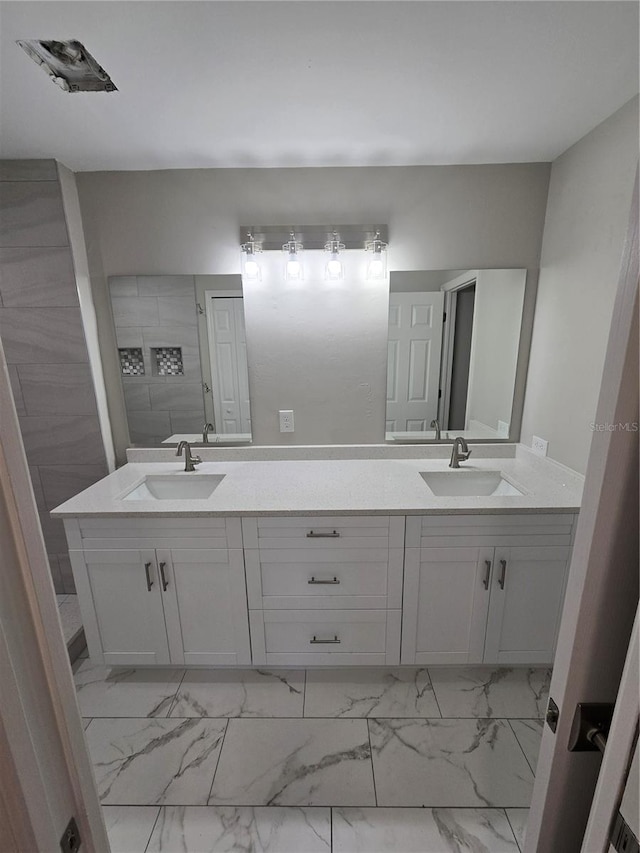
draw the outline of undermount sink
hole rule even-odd
[[[163,475],[149,475],[131,491],[123,497],[123,500],[205,500],[210,497],[225,475],[200,474],[195,472]]]
[[[420,472],[421,476],[434,495],[439,496],[520,496],[524,494],[510,482],[504,478],[500,471],[483,471],[460,468],[455,470],[431,472]]]

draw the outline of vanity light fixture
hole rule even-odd
[[[341,242],[337,232],[333,230],[332,238],[325,243],[325,251],[329,253],[329,258],[326,263],[325,272],[326,279],[332,281],[342,280],[344,277],[344,270],[342,262],[338,254],[345,249],[345,244]]]
[[[386,278],[387,267],[386,250],[388,244],[380,238],[380,232],[377,230],[374,239],[365,243],[365,251],[372,252],[372,256],[368,264],[367,271],[367,279],[372,280],[378,280]]]
[[[262,246],[254,240],[252,233],[248,231],[246,242],[241,244],[242,256],[242,275],[245,280],[250,281],[259,281],[261,278],[261,271],[260,266],[256,258],[256,254],[262,251]]]
[[[300,259],[299,255],[303,248],[303,244],[296,240],[295,231],[290,231],[289,240],[283,246],[283,252],[288,256],[285,265],[285,280],[294,282],[303,280],[303,265]]]

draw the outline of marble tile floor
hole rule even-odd
[[[308,853],[384,853],[445,853],[457,851],[497,853],[522,850],[550,675],[546,669],[465,667],[250,670],[119,669],[97,666],[85,659],[75,672],[78,698],[112,849],[129,853],[148,851]]]

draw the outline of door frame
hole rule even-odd
[[[612,826],[619,808],[638,733],[638,722],[640,717],[639,640],[639,628],[640,606],[637,611],[626,661],[615,706],[613,717],[590,814],[582,846],[584,853],[591,851],[608,849]]]
[[[598,752],[569,752],[568,745],[576,705],[581,702],[615,702],[625,661],[638,601],[638,434],[632,431],[604,429],[593,434],[568,580],[550,694],[560,710],[555,734],[548,724],[544,726],[524,853],[579,850],[592,804],[601,762]],[[638,181],[636,177],[595,421],[603,424],[638,423]]]
[[[440,289],[444,294],[444,312],[446,319],[443,324],[443,333],[440,378],[440,388],[442,393],[439,401],[438,418],[442,429],[448,429],[454,345],[457,296],[457,292],[475,284],[478,276],[479,270],[471,270],[442,285]]]
[[[3,595],[20,618],[0,619],[0,813],[8,814],[13,822],[9,829],[22,850],[57,850],[68,818],[76,818],[85,852],[110,850],[85,739],[68,654],[62,631],[55,594],[1,341],[0,346],[0,520],[2,524],[0,555]]]

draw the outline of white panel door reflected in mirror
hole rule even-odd
[[[523,269],[392,272],[390,286],[386,439],[392,441],[411,441],[447,440],[459,435],[473,439],[509,439],[512,419],[527,271]]]
[[[251,437],[251,427],[243,297],[238,295],[223,295],[214,291],[206,291],[206,307],[212,382],[213,418],[216,435],[228,440],[250,441]]]

